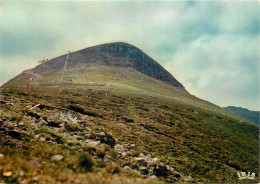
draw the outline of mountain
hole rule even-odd
[[[102,82],[112,82],[115,80],[122,80],[129,77],[129,74],[146,78],[147,80],[152,79],[164,82],[164,83],[172,86],[176,90],[186,92],[186,91],[182,84],[177,81],[174,77],[159,64],[146,54],[134,46],[120,42],[118,43],[112,43],[99,45],[70,53],[69,56],[65,71],[66,72],[65,81],[82,82],[90,81],[88,79],[89,77],[92,82],[96,80],[91,72],[94,70],[96,75],[109,72],[111,74],[103,78]],[[51,83],[45,79],[51,76],[54,80],[50,82],[59,82],[66,61],[67,55],[63,55],[61,56],[47,61],[30,70],[24,72],[6,84],[6,86],[28,85],[31,77],[41,85]],[[111,71],[111,68],[117,68],[113,76]],[[138,80],[135,76],[134,80]],[[98,70],[99,74],[96,74]],[[91,75],[91,77],[87,75]]]
[[[251,111],[245,108],[240,107],[228,106],[229,107],[225,107],[223,108],[231,112],[232,113],[237,115],[247,120],[256,124],[257,125],[259,125],[259,121],[260,113],[259,111]]]
[[[5,84],[0,89],[0,158],[1,162],[0,173],[0,180],[7,183],[136,183],[162,183],[166,182],[191,183],[236,183],[247,182],[256,183],[259,179],[258,173],[253,180],[239,180],[237,172],[259,173],[259,130],[257,125],[250,123],[218,106],[194,96],[187,92],[181,83],[179,82],[156,61],[134,46],[122,42],[99,45],[63,55],[44,62],[32,69],[25,71]],[[65,68],[65,62],[68,55],[68,60]]]

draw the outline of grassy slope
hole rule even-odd
[[[86,113],[90,112],[95,114],[95,116],[85,116],[86,121],[94,124],[101,129],[112,134],[120,140],[137,144],[139,149],[158,157],[171,164],[176,166],[179,171],[185,175],[189,175],[203,182],[238,182],[236,173],[233,172],[225,167],[225,164],[238,170],[248,170],[252,172],[258,173],[258,157],[259,151],[258,130],[255,125],[245,122],[241,122],[234,116],[224,116],[220,110],[216,110],[220,113],[212,112],[168,98],[162,97],[152,97],[145,95],[132,92],[130,93],[114,91],[84,89],[50,89],[46,88],[38,89],[21,89],[4,90],[6,93],[38,103],[46,104],[68,108],[69,104],[82,108]],[[249,162],[247,166],[246,162],[246,131],[248,130]]]
[[[259,151],[258,129],[255,125],[243,121],[238,117],[226,111],[219,107],[190,95],[174,91],[172,87],[144,75],[129,68],[112,68],[105,66],[98,66],[94,65],[88,66],[88,70],[77,74],[78,69],[68,71],[65,76],[64,81],[72,79],[75,84],[59,85],[54,85],[29,89],[22,88],[9,90],[9,94],[14,95],[20,98],[25,98],[35,102],[68,108],[70,104],[82,108],[86,112],[90,112],[96,114],[96,116],[85,116],[86,121],[90,122],[107,132],[111,132],[116,137],[120,140],[134,143],[138,145],[139,150],[143,150],[157,156],[175,166],[183,175],[190,175],[194,178],[204,182],[247,182],[243,180],[239,181],[235,172],[230,169],[231,168],[241,171],[259,172],[259,165],[258,161]],[[44,76],[37,82],[41,84],[59,81],[60,75],[52,75]],[[79,84],[87,81],[107,83],[105,86],[88,86]],[[249,163],[247,165],[247,138],[248,144]]]
[[[21,128],[27,132],[22,134],[22,138],[16,137],[10,133],[12,131],[0,132],[0,182],[5,183],[91,183],[149,183],[153,182],[158,183],[163,182],[156,179],[145,179],[140,177],[140,173],[124,170],[116,163],[100,167],[99,165],[102,164],[103,160],[100,156],[102,154],[113,156],[117,162],[117,158],[115,152],[110,146],[103,144],[98,148],[94,148],[85,144],[80,144],[73,139],[67,139],[61,132],[56,132],[52,129],[46,126],[42,126],[34,132],[32,127],[31,122],[36,120],[26,114],[31,112],[40,114],[43,117],[49,117],[51,114],[59,112],[59,110],[41,109],[43,110],[29,110],[28,107],[34,105],[22,91],[17,91],[7,92],[4,90],[3,94],[9,98],[11,98],[13,103],[12,105],[1,105],[0,114],[0,124],[4,121],[9,121],[13,126]],[[55,144],[36,141],[34,138],[36,132],[39,133],[44,133],[49,141],[56,142]],[[80,165],[80,160],[81,156],[87,157],[93,163],[84,166]],[[58,161],[51,160],[51,157],[56,154],[60,154],[64,156],[64,160]],[[12,175],[8,177],[4,177],[4,173],[11,171]],[[99,153],[98,158],[96,153]]]

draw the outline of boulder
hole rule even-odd
[[[105,155],[104,158],[104,162],[114,162],[114,158],[113,157],[109,155]]]
[[[39,140],[41,142],[45,142],[46,141],[45,137],[40,137]]]
[[[32,160],[31,159],[30,164],[34,167],[38,167],[39,168],[43,166],[40,164],[40,160],[37,158]]]
[[[105,143],[111,146],[111,147],[115,147],[114,146],[116,142],[114,138],[109,134],[107,134],[103,132],[97,134],[97,138],[95,138],[103,143]]]
[[[174,177],[179,179],[180,177],[181,179],[181,174],[179,172],[175,171],[174,171],[170,173],[172,174],[170,175],[174,176]]]
[[[152,179],[156,179],[159,178],[155,175],[152,175],[148,178]]]
[[[143,166],[147,166],[147,162],[145,158],[143,157],[135,157],[134,159],[137,164],[138,162],[138,164]]]
[[[114,146],[115,151],[120,152],[124,152],[126,149],[123,145],[117,144]]]
[[[125,166],[123,167],[125,170],[129,170],[131,168],[129,166]]]
[[[51,158],[52,161],[60,161],[64,159],[64,156],[59,154],[55,154],[57,155],[53,155]]]
[[[96,136],[90,133],[87,133],[84,135],[86,139],[94,139],[95,137]]]
[[[84,141],[86,142],[88,146],[92,147],[96,147],[96,146],[100,145],[100,141],[95,141],[87,139]]]

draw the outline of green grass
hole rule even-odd
[[[259,152],[258,127],[250,123],[242,121],[241,123],[240,118],[226,112],[216,106],[203,101],[199,105],[199,100],[195,98],[196,104],[189,105],[183,101],[168,97],[157,95],[151,96],[137,93],[132,91],[127,93],[126,92],[86,89],[64,89],[38,88],[27,89],[23,88],[2,89],[2,93],[22,100],[63,108],[69,108],[70,105],[78,106],[84,110],[77,113],[85,119],[91,128],[109,132],[120,141],[134,143],[138,146],[139,151],[151,154],[160,158],[166,162],[174,166],[184,175],[190,175],[194,178],[202,182],[248,182],[244,180],[238,180],[236,172],[231,171],[224,166],[227,165],[241,171],[259,172],[259,164],[258,160]],[[248,151],[249,163],[247,164],[247,140],[248,138]],[[40,111],[47,116],[49,112],[44,110]],[[246,135],[247,130],[249,132],[248,137]],[[94,113],[96,115],[85,115]],[[207,110],[203,109],[206,105]],[[195,97],[190,97],[190,100]]]

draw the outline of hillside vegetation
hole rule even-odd
[[[101,131],[106,132],[112,135],[122,143],[126,142],[136,144],[138,152],[148,154],[160,158],[163,162],[174,166],[183,176],[190,176],[198,181],[205,182],[240,182],[237,177],[236,171],[251,171],[258,173],[259,166],[258,157],[259,151],[258,130],[255,125],[245,122],[239,121],[237,117],[227,116],[223,115],[220,109],[213,111],[180,102],[170,98],[155,96],[149,96],[136,93],[118,92],[108,91],[100,89],[68,89],[63,86],[59,86],[62,88],[38,88],[28,89],[22,88],[2,89],[2,95],[13,99],[15,103],[19,103],[19,108],[9,108],[2,105],[1,111],[2,122],[7,120],[16,123],[23,121],[23,116],[29,113],[27,106],[32,106],[40,103],[42,107],[33,109],[33,114],[36,118],[43,117],[47,117],[55,111],[73,112],[79,115],[86,123],[85,129],[89,128],[95,132]],[[38,143],[34,142],[34,135],[30,135],[23,144],[37,148]],[[57,142],[57,147],[66,148],[67,155],[73,155],[73,150],[67,149],[65,141]],[[1,150],[10,158],[17,148],[11,148],[12,152],[6,148]],[[129,182],[137,182],[137,180],[112,180],[110,181]],[[52,181],[56,181],[59,174],[51,176]],[[106,181],[99,178],[93,180],[93,182]],[[49,150],[41,149],[39,151],[43,153]],[[64,162],[64,166],[58,165],[65,170],[66,165]],[[20,150],[26,151],[26,147],[20,148]],[[2,165],[2,172],[7,169]],[[74,132],[83,130],[75,128]],[[53,109],[49,107],[56,107],[61,109]],[[50,134],[57,134],[55,131]],[[34,154],[27,151],[27,154]],[[247,161],[247,152],[248,154],[248,164]],[[48,175],[47,170],[44,174]],[[0,144],[4,146],[5,142]]]

